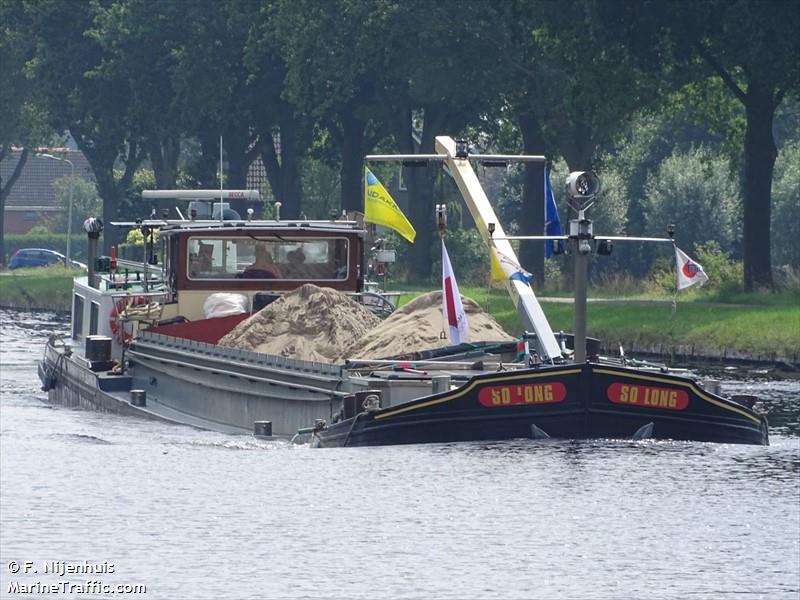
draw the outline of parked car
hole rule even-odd
[[[11,257],[7,268],[12,269],[47,266],[58,263],[66,264],[66,258],[63,254],[49,249],[32,248],[18,249]],[[75,260],[70,260],[70,267],[87,269],[87,265]]]

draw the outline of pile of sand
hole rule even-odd
[[[432,292],[418,297],[382,321],[362,305],[337,290],[307,284],[283,296],[241,323],[219,341],[219,345],[269,354],[320,362],[342,362],[347,358],[374,359],[449,346],[449,338],[440,339],[443,326],[441,292]],[[504,331],[500,325],[475,302],[468,298],[462,298],[469,325],[467,341],[511,341],[515,339]]]
[[[312,284],[306,284],[284,295],[241,323],[219,341],[219,345],[263,353],[320,362],[336,362],[339,357],[347,353],[351,345],[380,322],[369,310],[346,295],[330,288],[322,288]]]
[[[450,345],[449,338],[439,339],[444,326],[442,314],[442,292],[438,291],[420,296],[399,309],[356,342],[340,358],[341,362],[346,358],[372,359],[397,355],[443,347]],[[513,341],[513,337],[503,330],[493,317],[483,311],[477,303],[468,298],[462,297],[462,301],[468,321],[468,342],[489,341]]]

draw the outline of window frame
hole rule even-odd
[[[259,281],[266,281],[285,282],[289,284],[301,282],[322,283],[344,283],[348,281],[352,266],[351,261],[350,237],[342,235],[310,236],[294,236],[290,235],[269,236],[264,239],[256,235],[244,237],[240,236],[230,236],[190,235],[186,237],[185,245],[186,249],[183,267],[187,282],[195,284],[210,282],[218,283],[222,282]],[[194,240],[199,244],[212,242],[233,243],[246,242],[251,244],[268,243],[292,245],[301,245],[305,243],[329,242],[329,250],[336,251],[336,242],[343,242],[341,254],[344,258],[344,277],[315,277],[311,275],[300,277],[258,278],[250,279],[240,277],[245,270],[238,271],[238,265],[235,273],[226,272],[225,276],[215,277],[198,277],[192,274],[191,264],[192,256],[189,249]],[[285,268],[287,263],[277,263],[279,268]]]

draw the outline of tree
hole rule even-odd
[[[48,228],[55,232],[63,232],[70,230],[74,233],[81,232],[83,223],[87,216],[99,214],[102,209],[102,204],[98,196],[95,183],[77,176],[73,177],[67,176],[53,181],[53,187],[62,210],[47,221]],[[72,203],[72,223],[70,228],[67,224],[68,220],[70,198]]]
[[[737,182],[730,177],[725,158],[702,148],[696,148],[687,153],[677,152],[662,162],[657,172],[648,177],[645,198],[645,213],[650,231],[663,231],[667,223],[675,223],[681,246],[688,248],[713,240],[719,243],[720,248],[728,254],[734,253],[739,243],[741,227],[740,199]]]
[[[304,210],[303,164],[313,140],[313,120],[310,114],[301,112],[296,104],[288,99],[287,84],[287,66],[280,43],[281,37],[276,32],[282,30],[280,23],[282,13],[270,2],[250,10],[233,10],[238,13],[239,26],[232,29],[250,28],[244,50],[244,65],[246,69],[248,85],[251,89],[253,125],[258,135],[258,150],[265,168],[273,197],[282,204],[281,215],[285,218],[298,218]],[[251,7],[247,0],[239,0],[239,5]]]
[[[131,95],[125,74],[102,69],[104,56],[102,48],[91,32],[99,4],[83,3],[39,2],[35,0],[26,0],[22,5],[28,24],[26,35],[35,42],[35,57],[28,61],[27,67],[35,79],[37,96],[47,109],[50,125],[59,130],[68,129],[92,167],[99,193],[103,201],[103,220],[108,223],[116,218],[119,205],[131,183],[134,172],[145,156],[141,146],[141,138],[131,117]],[[119,232],[110,226],[105,229],[103,237],[105,253],[119,238]]]
[[[148,2],[144,0],[118,0],[111,3],[97,5],[91,27],[87,33],[97,44],[101,52],[99,63],[92,68],[93,77],[121,84],[128,94],[126,106],[127,116],[131,123],[135,123],[143,151],[149,156],[158,187],[164,189],[174,188],[177,178],[181,139],[185,132],[190,113],[183,97],[175,92],[173,78],[177,68],[177,48],[190,33],[193,20],[192,11],[200,2],[184,5],[174,2]]]
[[[393,12],[385,30],[386,42],[393,50],[387,57],[387,83],[382,92],[383,101],[392,109],[388,123],[398,149],[403,154],[434,154],[436,136],[447,135],[456,138],[471,125],[479,126],[480,120],[500,98],[491,75],[494,64],[490,43],[480,35],[480,28],[475,25],[486,19],[485,2],[470,0],[457,3],[435,3],[424,0],[413,0],[401,4],[401,9]],[[415,266],[411,278],[420,281],[430,281],[432,274],[432,267],[438,258],[438,247],[434,243],[436,230],[434,204],[445,202],[435,191],[436,182],[444,176],[441,164],[435,163],[423,168],[404,168],[404,180],[408,188],[409,217],[417,232],[416,241],[409,251],[410,262]],[[478,79],[468,76],[471,72],[481,74]]]
[[[708,27],[693,39],[693,46],[704,61],[725,83],[729,90],[745,107],[747,124],[744,143],[743,220],[744,288],[748,291],[759,285],[772,286],[771,258],[770,253],[771,189],[777,150],[773,135],[773,123],[775,112],[788,92],[800,90],[800,41],[797,36],[800,14],[793,3],[782,1],[741,0],[734,2],[714,0],[704,4]]]
[[[770,246],[771,189],[777,150],[773,134],[774,113],[787,95],[800,91],[800,42],[797,35],[800,13],[794,3],[784,0],[705,0],[688,4],[665,0],[638,4],[628,3],[620,6],[615,15],[631,34],[627,39],[641,53],[654,53],[656,45],[661,51],[661,60],[673,63],[674,68],[694,71],[703,79],[710,75],[718,76],[729,92],[744,106],[746,121],[743,151],[743,234],[744,286],[746,290],[772,285]]]
[[[363,210],[362,159],[387,133],[382,125],[387,117],[386,107],[379,99],[379,92],[384,85],[386,70],[386,48],[375,43],[387,31],[386,24],[392,12],[399,9],[395,2],[387,0],[365,3],[354,0],[334,0],[322,3],[312,0],[285,0],[276,3],[277,11],[271,34],[280,45],[287,69],[285,96],[302,111],[312,116],[327,133],[341,158],[341,205],[343,210]]]
[[[0,0],[0,95],[0,162],[13,158],[15,148],[20,148],[19,156],[9,177],[4,182],[0,176],[0,266],[5,266],[5,253],[4,218],[6,200],[27,163],[32,148],[44,144],[53,137],[54,132],[47,124],[47,116],[43,108],[36,100],[34,83],[25,73],[25,64],[35,56],[35,44],[26,34],[26,25],[23,12],[19,11],[17,3],[10,0]]]
[[[774,209],[772,213],[772,258],[777,266],[789,265],[796,269],[800,268],[800,199],[800,140],[796,140],[783,148],[776,162],[775,179],[773,186],[773,193]]]
[[[660,92],[671,80],[663,70],[643,68],[639,61],[611,31],[602,17],[603,3],[597,0],[571,0],[566,3],[554,3],[544,0],[533,3],[520,0],[496,4],[497,18],[503,25],[494,27],[497,50],[505,86],[503,92],[520,128],[526,154],[547,154],[552,159],[562,155],[571,171],[594,169],[599,148],[621,132],[634,113],[656,101]],[[522,228],[527,233],[541,233],[544,227],[543,186],[542,176],[529,167],[526,177]],[[521,260],[538,274],[543,273],[543,244],[534,242],[521,245]]]

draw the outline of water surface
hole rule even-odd
[[[112,563],[114,574],[71,575],[75,581],[94,579],[115,584],[146,584],[148,599],[274,598],[355,599],[737,598],[796,599],[800,593],[800,384],[759,380],[725,380],[724,393],[759,393],[774,410],[771,447],[644,441],[521,441],[320,450],[215,433],[96,412],[47,406],[34,370],[48,332],[68,328],[51,314],[3,312],[0,333],[0,597],[7,597],[10,581],[55,583],[71,576],[10,574],[9,563],[54,561]]]

